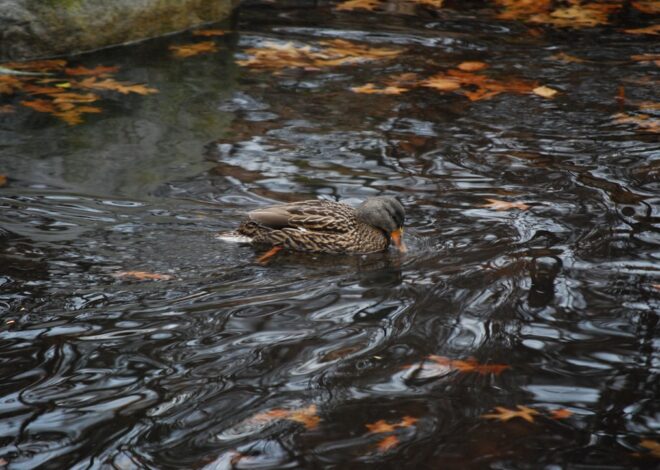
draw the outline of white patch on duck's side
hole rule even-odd
[[[251,243],[253,239],[249,237],[233,232],[223,232],[225,233],[220,233],[215,236],[216,239],[227,242],[234,243]]]
[[[308,230],[306,228],[302,227],[297,227],[297,230],[301,232],[308,232]]]

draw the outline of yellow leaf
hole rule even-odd
[[[387,86],[383,88],[377,88],[373,83],[369,83],[359,87],[352,87],[351,89],[353,92],[367,94],[376,94],[397,95],[401,94],[409,90],[408,89],[395,86]]]
[[[537,95],[546,98],[552,98],[558,93],[557,90],[551,88],[546,86],[540,86],[533,89],[532,92]]]
[[[642,28],[628,29],[624,29],[625,32],[632,34],[640,34],[659,35],[660,33],[660,24],[657,24]]]
[[[115,277],[122,278],[130,278],[140,280],[168,280],[172,279],[172,276],[164,274],[153,273],[141,271],[122,271],[114,274]]]
[[[65,89],[71,88],[71,83],[67,82],[62,82],[64,83],[59,83],[54,86]]]
[[[214,52],[218,50],[216,43],[212,41],[204,41],[200,42],[182,45],[172,45],[168,48],[173,51],[173,55],[178,58],[185,58],[198,55],[200,54]]]
[[[520,418],[529,422],[532,423],[534,422],[534,416],[539,414],[538,411],[528,407],[517,405],[518,410],[513,410],[502,407],[495,407],[497,413],[485,414],[481,416],[489,419],[496,419],[500,421],[507,421],[516,418]]]
[[[487,63],[475,61],[466,61],[468,62],[463,62],[456,67],[460,70],[470,72],[481,70],[488,67]]]
[[[499,211],[514,209],[527,210],[529,206],[521,202],[510,202],[487,198],[488,203],[483,205],[482,207],[487,207]]]
[[[195,36],[197,36],[210,37],[221,36],[228,34],[228,31],[215,29],[205,29],[201,30],[196,30],[191,33]]]
[[[363,9],[367,10],[372,11],[382,4],[382,0],[348,0],[337,5],[334,9],[341,11],[350,11],[358,9]]]

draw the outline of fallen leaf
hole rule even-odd
[[[70,68],[65,68],[65,74],[70,75],[76,76],[81,75],[104,76],[115,73],[119,70],[119,66],[98,66],[91,69],[86,68],[81,66],[82,67]]]
[[[0,175],[0,187],[2,187],[6,185],[7,183],[7,177],[5,175],[1,174]]]
[[[387,86],[383,88],[376,87],[373,83],[369,83],[359,87],[352,87],[351,91],[358,93],[367,94],[376,94],[397,95],[401,94],[409,90],[408,89],[395,86]]]
[[[388,451],[397,446],[400,442],[396,435],[390,435],[383,438],[377,445],[377,447],[380,452],[384,452]]]
[[[318,46],[312,47],[308,45],[300,47],[290,42],[285,44],[270,42],[265,42],[261,48],[250,48],[244,51],[249,58],[237,61],[238,65],[254,68],[275,70],[287,68],[301,68],[307,70],[319,70],[320,68],[354,64],[371,61],[388,59],[396,56],[401,53],[401,49],[376,48],[339,39],[320,41]]]
[[[122,271],[113,275],[116,277],[124,279],[129,278],[140,280],[169,280],[173,278],[172,276],[164,274],[153,273],[141,271]]]
[[[649,450],[651,455],[652,455],[657,458],[660,458],[660,442],[654,440],[648,439],[644,439],[640,441],[640,446],[641,446]]]
[[[86,106],[82,106],[76,107],[68,103],[62,103],[61,105],[63,110],[58,112],[53,113],[53,115],[63,120],[71,125],[75,125],[79,124],[83,122],[82,118],[82,114],[87,113],[101,113],[103,109],[96,107]]]
[[[565,419],[573,415],[573,414],[574,413],[569,410],[564,408],[562,408],[558,409],[552,410],[550,414],[553,419]]]
[[[9,75],[0,75],[0,94],[12,94],[16,91],[21,89],[24,84],[21,80],[13,76]]]
[[[192,32],[192,35],[197,36],[209,37],[222,36],[228,34],[228,31],[216,29],[205,29],[201,30],[197,30]]]
[[[64,90],[60,87],[46,86],[37,85],[30,83],[26,83],[23,87],[22,91],[26,92],[30,94],[45,94],[50,95],[62,92]]]
[[[413,426],[419,419],[410,416],[406,416],[396,423],[389,423],[384,420],[380,420],[376,422],[366,425],[366,426],[370,433],[386,433],[395,431],[396,429],[407,428]]]
[[[274,409],[254,415],[249,421],[256,422],[268,422],[282,419],[297,422],[303,424],[308,429],[315,429],[318,425],[320,421],[320,417],[317,414],[317,406],[313,404],[305,408],[295,410],[278,409]]]
[[[444,0],[410,0],[414,3],[429,6],[436,8],[440,8],[443,6]]]
[[[358,9],[363,9],[367,10],[372,11],[377,8],[381,4],[381,0],[349,0],[336,5],[335,9],[339,11],[350,11]]]
[[[502,81],[491,78],[485,75],[477,74],[457,69],[452,69],[445,72],[441,72],[418,83],[422,86],[433,88],[440,91],[455,91],[465,96],[472,101],[489,99],[501,93],[507,92],[518,93],[532,93],[534,88],[538,88],[536,83],[513,79],[506,81]]]
[[[660,290],[660,284],[652,284],[652,287],[656,289],[656,290]]]
[[[534,422],[534,416],[539,414],[538,411],[528,407],[517,405],[518,410],[513,410],[502,407],[495,407],[496,413],[487,414],[483,414],[481,417],[491,419],[496,419],[500,421],[507,421],[514,418],[520,418],[529,422],[532,423]]]
[[[0,105],[0,114],[7,114],[14,113],[15,111],[15,107],[11,105]]]
[[[546,98],[551,98],[555,96],[558,92],[558,91],[549,87],[545,86],[540,86],[533,89],[532,92],[537,95]]]
[[[53,71],[61,69],[66,65],[67,61],[60,59],[52,59],[48,60],[41,60],[25,62],[13,62],[2,64],[2,66],[8,68],[16,70],[23,70],[35,72],[42,72]]]
[[[640,34],[659,35],[660,33],[660,24],[656,24],[644,28],[624,29],[623,31],[630,34]]]
[[[495,0],[495,3],[504,9],[496,16],[500,19],[509,20],[523,20],[527,19],[533,15],[544,13],[550,10],[551,0]]]
[[[655,133],[660,133],[660,119],[651,116],[647,114],[634,114],[618,113],[613,116],[615,124],[634,124],[643,129]]]
[[[493,199],[487,198],[488,203],[483,205],[482,207],[487,207],[494,210],[501,211],[513,209],[528,210],[529,206],[521,202],[510,202]]]
[[[529,20],[534,23],[550,24],[559,27],[569,27],[573,28],[584,27],[592,27],[607,24],[610,15],[621,8],[621,4],[593,3],[586,4],[575,4],[569,7],[556,9],[548,14],[533,15]]]
[[[491,374],[498,375],[510,367],[504,364],[482,364],[472,357],[465,360],[457,360],[442,356],[436,355],[430,355],[426,358],[432,363],[424,362],[422,366],[425,377],[440,375],[444,375],[453,370],[457,370],[464,373],[472,372],[484,375]]]
[[[420,82],[421,86],[432,88],[441,91],[452,91],[460,89],[461,85],[460,81],[456,78],[449,77],[444,74],[438,74]]]
[[[173,45],[169,46],[169,50],[173,51],[173,55],[178,58],[185,58],[202,54],[207,53],[214,52],[218,50],[217,44],[212,41],[204,41],[200,42],[182,45]]]
[[[634,8],[643,13],[652,15],[656,14],[660,14],[660,2],[657,0],[638,0],[631,3]]]
[[[660,54],[636,54],[638,55],[633,55],[629,58],[635,62],[650,63],[654,63],[655,65],[660,67]]]
[[[586,62],[585,60],[575,56],[568,54],[564,52],[560,52],[550,56],[550,59],[566,63],[582,63]]]
[[[481,70],[488,67],[487,63],[476,61],[466,61],[468,62],[463,62],[457,66],[458,69],[463,71],[472,72],[476,71]]]
[[[122,83],[110,78],[100,81],[98,81],[96,77],[89,77],[77,83],[82,88],[101,90],[115,91],[124,94],[134,93],[142,95],[146,95],[156,93],[158,93],[158,90],[140,84]]]
[[[99,96],[93,93],[88,93],[84,94],[69,92],[63,92],[53,96],[53,103],[90,103],[98,100]]]
[[[53,105],[51,101],[40,99],[36,99],[38,100],[21,101],[21,105],[28,107],[36,111],[46,113],[53,113],[58,111]]]

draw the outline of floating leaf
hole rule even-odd
[[[30,83],[26,83],[23,87],[23,91],[32,94],[45,94],[50,95],[59,93],[63,91],[63,89],[59,87],[47,86],[38,85]]]
[[[142,271],[122,271],[113,275],[116,277],[124,279],[131,278],[129,279],[146,280],[168,280],[172,279],[172,276],[165,274],[153,273]]]
[[[409,90],[408,89],[395,86],[387,86],[383,88],[376,87],[373,83],[369,83],[359,87],[352,87],[351,91],[358,93],[369,94],[377,94],[396,95],[401,94]]]
[[[399,438],[395,435],[389,435],[380,440],[377,447],[380,452],[386,452],[394,448],[400,443]]]
[[[158,90],[140,84],[122,83],[110,78],[100,81],[98,81],[96,77],[90,77],[79,82],[78,85],[83,88],[114,91],[124,94],[134,93],[142,95],[146,95],[154,93],[158,93]]]
[[[350,11],[358,9],[362,9],[372,11],[381,5],[381,0],[348,0],[337,5],[334,9],[341,11]]]
[[[438,73],[420,82],[419,85],[442,91],[455,91],[465,96],[472,101],[489,99],[503,92],[524,93],[532,93],[537,86],[535,83],[514,79],[503,81],[493,79],[487,76],[456,69]]]
[[[481,70],[488,67],[487,63],[476,61],[465,61],[467,62],[463,62],[457,66],[458,69],[463,71],[470,72]]]
[[[496,413],[485,414],[481,416],[484,418],[495,419],[501,421],[507,421],[516,418],[520,418],[531,423],[535,422],[534,421],[534,416],[539,414],[537,410],[524,406],[517,405],[518,410],[513,410],[502,407],[495,407]]]
[[[527,19],[533,15],[545,13],[549,11],[551,4],[551,0],[495,0],[495,3],[502,7],[504,9],[498,14],[497,18],[508,20],[523,20]]]
[[[99,96],[93,93],[88,93],[84,94],[69,92],[63,92],[53,96],[53,103],[90,103],[98,100]]]
[[[268,69],[301,68],[307,70],[318,70],[323,67],[329,67],[354,64],[370,61],[388,59],[396,56],[401,53],[401,49],[375,48],[339,39],[320,41],[319,46],[314,48],[307,46],[299,47],[290,42],[285,44],[266,42],[259,48],[249,48],[244,52],[248,55],[248,59],[236,61],[239,65],[259,69]]]
[[[564,408],[559,408],[561,409],[556,409],[551,411],[550,414],[553,419],[565,419],[573,415],[573,412],[569,410]]]
[[[43,72],[60,70],[66,65],[67,61],[62,59],[52,59],[48,60],[41,60],[25,62],[13,62],[2,64],[4,67],[16,70],[23,70],[35,72]]]
[[[640,0],[634,1],[632,3],[633,8],[637,9],[637,10],[650,15],[660,14],[660,2],[657,0]]]
[[[289,420],[303,424],[308,429],[314,429],[319,426],[320,418],[317,414],[317,406],[313,404],[305,408],[292,410],[280,409],[274,409],[254,415],[249,421],[259,423],[268,422],[278,420]]]
[[[19,79],[13,76],[9,75],[0,75],[0,94],[12,94],[16,91],[21,89],[23,86],[23,82]]]
[[[521,202],[510,202],[493,199],[487,198],[488,203],[483,205],[482,207],[487,207],[494,210],[501,211],[513,209],[527,210],[529,207],[528,205]]]
[[[504,9],[497,15],[500,19],[525,21],[531,23],[552,25],[558,27],[568,27],[573,28],[592,27],[608,23],[609,16],[621,8],[621,4],[601,3],[574,3],[568,7],[552,9],[552,2],[548,0],[494,0]]]
[[[648,439],[644,439],[640,441],[640,446],[641,446],[649,450],[651,455],[657,458],[660,458],[660,442],[654,440]]]
[[[613,116],[615,123],[620,124],[635,124],[647,131],[655,133],[660,133],[660,120],[647,114],[634,114],[618,113]]]
[[[537,95],[546,98],[551,98],[555,96],[558,92],[558,91],[549,87],[545,86],[540,86],[533,89],[532,92]]]
[[[119,70],[119,66],[98,66],[92,69],[90,69],[80,66],[82,67],[70,68],[65,68],[65,73],[68,75],[78,76],[79,75],[104,76],[115,73]]]
[[[423,377],[427,378],[445,375],[455,370],[465,373],[471,372],[484,375],[491,374],[498,375],[510,367],[508,365],[500,364],[482,364],[472,357],[465,360],[457,360],[448,358],[443,356],[433,355],[429,355],[419,369]]]
[[[386,433],[393,432],[397,429],[406,428],[413,426],[419,419],[410,416],[406,416],[396,423],[389,423],[384,420],[380,420],[370,424],[367,424],[366,426],[370,433]]]
[[[223,36],[229,33],[228,32],[228,31],[216,29],[204,29],[202,30],[197,30],[192,32],[192,35],[197,36],[210,37]]]
[[[36,100],[26,101],[21,101],[22,105],[30,108],[36,111],[46,113],[54,113],[58,111],[53,105],[51,101],[40,99]]]
[[[204,41],[200,42],[182,45],[172,45],[168,48],[173,51],[173,55],[178,58],[185,58],[194,56],[205,53],[216,52],[218,48],[216,43],[212,41]]]
[[[627,29],[624,29],[624,31],[630,34],[640,34],[659,35],[660,33],[660,24],[657,24],[642,28]]]
[[[630,59],[637,62],[648,63],[654,63],[655,65],[660,67],[660,54],[638,54],[636,55],[631,55]]]

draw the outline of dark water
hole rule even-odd
[[[87,115],[83,124],[73,126],[25,108],[0,116],[0,170],[9,180],[0,190],[0,460],[11,468],[493,468],[652,468],[658,464],[660,405],[658,313],[660,305],[660,145],[653,129],[616,121],[616,113],[640,114],[639,103],[658,100],[658,66],[629,57],[657,52],[657,36],[627,34],[621,29],[648,26],[650,17],[627,6],[605,26],[575,29],[497,20],[493,4],[456,2],[441,10],[410,5],[382,13],[336,12],[326,3],[244,5],[233,22],[234,33],[216,39],[220,52],[173,60],[168,45],[194,41],[189,33],[74,58],[76,66],[121,65],[119,78],[159,88],[159,95],[107,97],[102,114]],[[359,200],[377,194],[398,195],[406,206],[409,253],[348,257],[281,254],[263,267],[252,247],[220,243],[213,234],[234,227],[243,212],[268,203],[320,197]],[[402,95],[357,94],[349,88],[410,71],[427,77],[467,60],[488,62],[487,76],[535,80],[560,92],[553,100],[530,94],[502,93],[489,100],[469,101],[465,96],[418,87]],[[313,70],[251,70],[236,65],[246,50],[267,40],[304,46],[335,38],[405,51],[395,59]],[[431,355],[509,366],[502,373],[465,371],[447,365],[428,368]],[[482,416],[519,406],[537,410],[532,423],[518,417],[504,422]],[[497,211],[484,206],[488,198],[527,204],[529,209]],[[127,270],[171,275],[171,279],[138,280],[116,275]],[[383,420],[394,425],[406,417],[415,418],[387,433],[370,432],[366,425]],[[286,414],[314,409],[319,423],[305,425]],[[561,52],[584,60],[565,63],[550,57]],[[381,441],[393,435],[390,448]]]

